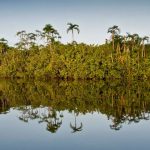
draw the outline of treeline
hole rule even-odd
[[[61,120],[64,119],[59,116],[63,116],[63,111],[67,110],[71,113],[75,113],[76,118],[80,114],[84,114],[88,113],[99,112],[106,115],[112,122],[111,126],[110,124],[111,129],[119,130],[124,123],[137,123],[141,120],[149,120],[150,118],[149,111],[150,113],[150,85],[148,81],[143,82],[139,82],[133,81],[132,83],[126,82],[115,81],[110,83],[102,81],[95,82],[91,81],[86,82],[84,81],[76,82],[78,81],[54,81],[44,82],[34,81],[18,80],[16,81],[4,80],[0,82],[0,113],[8,113],[11,108],[19,109],[22,113],[19,119],[25,122],[34,119],[42,119],[43,122],[50,119],[58,121],[58,127],[60,127]],[[46,113],[41,116],[39,108],[45,108],[47,109]]]
[[[68,79],[92,79],[96,80],[119,79],[125,79],[129,80],[136,79],[150,79],[150,45],[146,43],[148,43],[148,37],[146,36],[142,38],[137,34],[133,34],[127,33],[127,35],[121,35],[120,30],[118,26],[114,26],[108,29],[108,33],[111,33],[111,37],[108,41],[106,38],[106,43],[102,45],[88,45],[83,43],[79,43],[75,42],[74,33],[76,30],[80,34],[79,25],[69,23],[68,26],[67,33],[72,32],[72,43],[64,44],[60,42],[61,37],[57,30],[51,25],[47,25],[40,31],[38,30],[34,33],[28,33],[25,31],[21,31],[17,33],[19,41],[14,47],[8,46],[6,39],[0,39],[0,77],[11,78],[34,78],[47,79],[51,78]]]

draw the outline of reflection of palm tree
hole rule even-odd
[[[121,129],[122,127],[122,126],[117,124],[117,126],[115,123],[114,125],[110,125],[110,127],[112,130],[116,130],[116,131]]]
[[[57,112],[54,110],[49,110],[48,116],[47,114],[41,114],[43,115],[39,118],[42,119],[38,122],[41,123],[46,122],[47,124],[47,128],[46,129],[52,133],[56,133],[56,132],[60,127],[62,123],[62,119],[59,119],[63,117],[61,113],[60,118],[57,116]]]
[[[52,133],[56,133],[56,132],[60,127],[62,123],[62,121],[57,121],[55,118],[55,121],[48,122],[47,125],[47,130],[51,132]]]
[[[58,129],[58,127],[59,129],[62,123],[62,119],[61,121],[57,116],[57,112],[55,110],[51,110],[53,111],[49,113],[48,118],[50,118],[46,120],[47,124],[47,130],[51,132],[52,133],[56,133],[56,132]]]
[[[121,121],[121,120],[115,118],[111,121],[113,121],[113,125],[110,125],[110,128],[117,131],[118,129],[119,131],[122,127],[121,123],[120,125]]]
[[[74,112],[75,121],[74,126],[70,123],[70,126],[73,131],[71,132],[73,133],[77,132],[82,131],[83,126],[82,123],[82,121],[79,127],[77,127],[76,116]]]
[[[28,123],[29,119],[32,120],[36,119],[40,119],[39,122],[40,123],[45,123],[43,122],[47,123],[47,127],[46,129],[52,133],[55,133],[60,127],[62,123],[62,120],[63,114],[60,114],[59,118],[57,115],[57,112],[54,110],[49,110],[48,114],[45,113],[41,114],[40,111],[36,110],[38,109],[33,109],[29,107],[25,107],[24,106],[22,115],[18,117],[19,119],[20,120],[24,122]]]

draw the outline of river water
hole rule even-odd
[[[50,150],[48,149],[57,150],[61,149],[64,150],[111,150],[109,149],[118,150],[142,150],[140,149],[146,150],[150,148],[150,142],[149,144],[150,134],[149,135],[150,127],[149,115],[150,109],[150,84],[147,82],[134,81],[130,82],[112,81],[111,83],[100,81],[49,81],[45,82],[37,81],[11,80],[1,80],[0,83],[0,149],[5,150],[25,150],[29,149],[34,150]]]

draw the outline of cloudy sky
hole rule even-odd
[[[104,39],[109,37],[109,34],[107,34],[107,29],[113,25],[117,25],[120,27],[123,34],[127,32],[133,33],[137,32],[142,36],[146,35],[150,36],[150,8],[149,10],[150,4],[150,0],[0,0],[0,37],[4,37],[8,40],[10,44],[14,44],[17,40],[17,37],[15,36],[16,32],[21,30],[25,30],[29,32],[32,32],[37,29],[42,29],[45,24],[51,24],[58,30],[62,37],[62,42],[66,43],[66,42],[70,41],[71,35],[66,33],[67,23],[70,22],[75,23],[80,25],[80,29],[81,31],[80,35],[75,35],[77,42],[95,43],[94,44],[102,43],[106,40]]]

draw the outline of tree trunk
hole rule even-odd
[[[72,29],[72,44],[74,41],[74,33]]]
[[[144,47],[144,42],[143,40],[142,49],[142,55],[141,53],[143,59],[144,56],[144,52],[145,46]]]
[[[112,40],[113,50],[115,50],[114,37],[114,32],[112,35]]]

